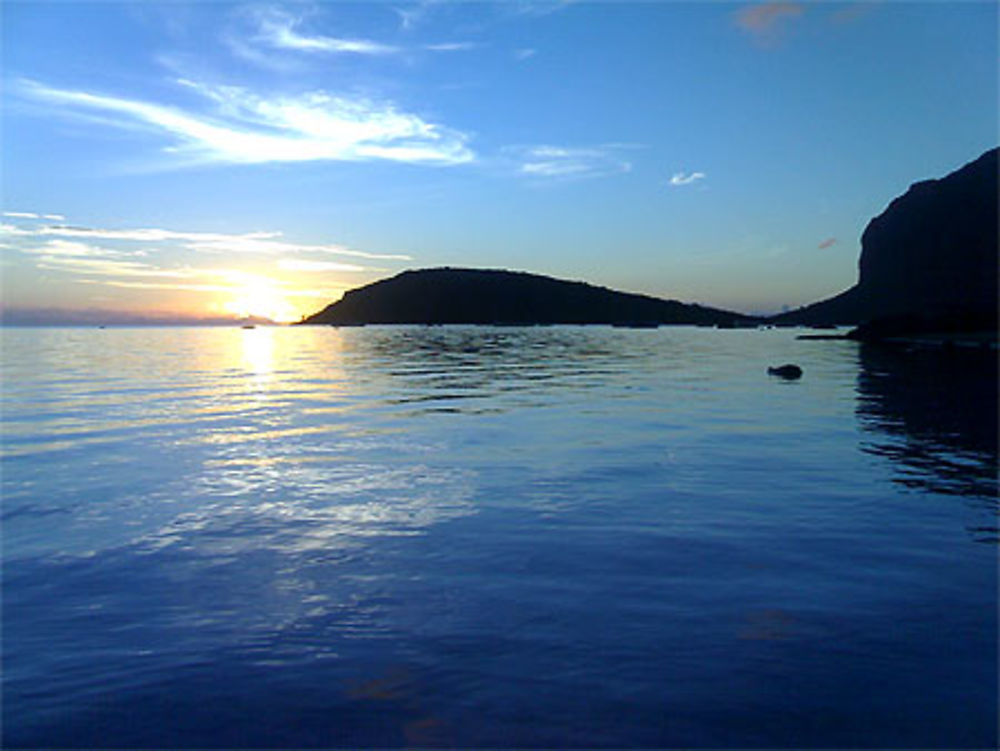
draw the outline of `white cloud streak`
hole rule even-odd
[[[450,42],[446,43],[428,44],[424,46],[425,50],[437,52],[445,52],[470,51],[478,48],[479,44],[472,42]]]
[[[376,260],[411,261],[412,257],[405,254],[389,254],[371,253],[336,244],[306,244],[283,241],[281,232],[257,232],[234,234],[173,230],[161,228],[142,228],[120,229],[84,227],[65,225],[50,225],[28,229],[9,224],[0,224],[0,235],[41,237],[74,238],[92,241],[96,240],[149,243],[171,243],[192,251],[225,254],[311,254],[336,255]],[[64,247],[70,247],[74,243],[64,243]]]
[[[519,163],[518,171],[522,175],[539,178],[572,178],[593,177],[628,172],[632,167],[631,162],[623,159],[616,148],[610,145],[596,148],[567,148],[547,145],[511,149]]]
[[[103,248],[79,242],[57,239],[47,241],[44,245],[18,248],[23,252],[31,254],[39,254],[50,257],[88,258],[92,257],[109,258],[119,258],[138,257],[146,255],[144,251],[125,251]]]
[[[238,86],[215,86],[182,79],[181,84],[211,102],[216,110],[210,115],[189,112],[177,107],[82,91],[53,88],[36,82],[22,81],[19,89],[28,96],[51,106],[58,114],[77,115],[97,112],[110,117],[117,127],[152,131],[170,138],[175,143],[164,150],[195,164],[257,164],[275,162],[340,161],[366,161],[379,160],[434,165],[455,165],[474,161],[476,155],[466,146],[467,136],[462,132],[426,121],[416,115],[400,111],[394,104],[361,98],[342,97],[319,91],[293,96],[262,97]]]
[[[58,221],[66,220],[64,216],[59,214],[42,214],[34,212],[8,211],[3,211],[2,216],[11,218],[30,219],[37,220],[42,219]]]
[[[169,290],[193,292],[232,293],[235,289],[231,286],[215,284],[193,283],[176,283],[129,281],[110,279],[99,280],[89,279],[80,279],[79,283],[96,284],[120,288]]]
[[[689,174],[682,172],[677,172],[670,178],[669,183],[670,185],[675,187],[688,185],[705,178],[707,174],[700,172],[693,172]]]
[[[37,234],[36,232],[8,223],[0,223],[0,235],[15,236],[31,236]]]
[[[7,236],[11,242],[0,242],[5,266],[22,265],[57,279],[59,283],[102,286],[107,288],[211,294],[224,301],[227,311],[243,316],[252,313],[283,322],[296,319],[304,302],[292,303],[297,298],[333,299],[344,290],[342,274],[376,271],[371,267],[336,261],[316,259],[316,254],[345,253],[359,256],[410,260],[408,256],[371,254],[332,245],[314,245],[285,242],[277,231],[238,234],[180,231],[158,228],[114,229],[62,226],[21,226],[0,224],[0,240]],[[246,266],[239,253],[256,253],[259,257]],[[299,286],[303,281],[311,285],[304,290]],[[33,221],[30,217],[20,216],[19,221]]]
[[[22,252],[37,256],[37,268],[89,276],[158,278],[189,278],[220,273],[212,270],[196,269],[188,267],[168,268],[133,260],[124,260],[145,254],[138,252],[128,252],[105,248],[84,243],[55,239],[38,246],[18,248]]]
[[[126,288],[197,291],[202,292],[232,292],[259,282],[259,277],[239,269],[228,268],[179,266],[165,267],[139,261],[122,259],[138,254],[56,239],[36,247],[18,249],[38,257],[35,264],[38,269],[70,274],[79,277],[76,282]],[[366,267],[332,262],[314,262],[295,259],[281,259],[277,265],[285,271],[316,273],[366,271]],[[283,282],[271,279],[268,284],[283,286]],[[310,296],[297,290],[290,294]]]
[[[254,29],[240,34],[230,31],[224,38],[234,53],[256,64],[278,70],[292,70],[297,63],[287,56],[278,58],[274,53],[293,53],[300,62],[310,57],[342,55],[377,57],[408,56],[415,52],[452,52],[473,50],[481,45],[466,41],[433,43],[418,45],[402,46],[366,39],[304,32],[304,18],[279,8],[271,7],[243,13],[249,16]],[[426,12],[427,7],[397,10],[404,29],[409,28]]]
[[[397,54],[401,50],[397,47],[369,40],[332,37],[323,35],[308,35],[300,33],[297,29],[301,20],[283,11],[275,9],[269,9],[259,14],[259,31],[255,39],[269,46],[280,49],[309,53],[373,55],[377,56]]]
[[[337,262],[319,261],[314,261],[298,259],[282,259],[278,261],[278,267],[284,270],[292,271],[313,272],[355,272],[366,271],[365,267],[349,264],[345,264]]]

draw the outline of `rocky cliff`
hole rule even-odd
[[[998,149],[993,149],[944,178],[917,182],[868,224],[862,236],[858,284],[837,296],[776,317],[776,322],[796,324],[855,324],[892,316],[918,316],[922,318],[972,322],[996,327],[998,294]]]

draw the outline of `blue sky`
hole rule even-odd
[[[319,309],[346,290],[405,269],[446,265],[520,269],[745,311],[774,311],[825,297],[853,284],[863,226],[912,182],[950,172],[997,144],[997,6],[993,3],[921,3],[447,2],[295,3],[291,4],[14,2],[3,2],[2,232],[0,246],[4,306],[95,309],[205,315],[252,313],[288,319]]]

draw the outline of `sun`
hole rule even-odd
[[[263,317],[277,322],[286,323],[295,319],[295,313],[284,292],[276,282],[267,278],[243,272],[231,275],[234,283],[230,299],[222,304],[226,311],[241,318],[252,317]]]

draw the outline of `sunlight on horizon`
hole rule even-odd
[[[242,272],[229,272],[236,285],[232,291],[229,298],[222,306],[225,311],[241,318],[258,317],[266,318],[282,324],[298,320],[299,316],[289,301],[287,293],[282,289],[279,283],[261,276]]]

